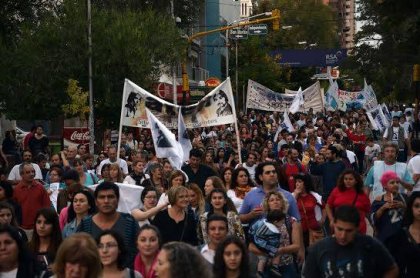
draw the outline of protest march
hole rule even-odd
[[[121,112],[117,144],[105,143],[99,152],[91,155],[84,144],[67,146],[57,154],[50,151],[43,126],[35,126],[19,144],[12,131],[8,132],[1,147],[0,216],[0,277],[226,277],[420,277],[420,140],[417,136],[419,124],[419,110],[411,104],[379,103],[374,90],[365,80],[361,91],[342,91],[336,81],[330,80],[325,93],[319,81],[306,88],[276,92],[252,80],[248,81],[245,110],[238,110],[228,77],[195,104],[179,105],[168,102],[127,79],[122,90]]]

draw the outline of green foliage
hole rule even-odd
[[[361,0],[359,5],[360,9],[360,19],[364,23],[361,29],[357,34],[356,39],[356,47],[354,51],[354,55],[346,66],[346,69],[350,69],[358,72],[367,78],[368,83],[372,83],[376,93],[381,98],[386,97],[387,100],[412,100],[413,98],[411,79],[413,64],[420,62],[420,2],[408,0],[388,0],[384,1],[370,0]]]
[[[66,117],[71,117],[76,116],[82,121],[86,120],[88,114],[90,110],[89,109],[88,102],[89,92],[83,91],[81,87],[78,86],[78,81],[71,79],[68,82],[68,86],[66,92],[70,99],[70,103],[62,105],[62,109]]]
[[[88,86],[88,66],[86,0],[64,0],[62,4],[49,14],[45,14],[38,24],[21,26],[20,35],[14,48],[0,42],[0,99],[4,100],[4,109],[10,118],[21,119],[51,119],[62,113],[62,105],[68,104],[70,100],[66,92],[69,79],[78,80],[84,91]],[[143,11],[120,7],[119,9],[92,5],[93,75],[93,90],[95,110],[95,118],[100,119],[105,126],[117,126],[121,109],[122,95],[124,79],[127,78],[147,89],[158,79],[163,66],[170,66],[178,63],[186,46],[170,15],[150,10]]]

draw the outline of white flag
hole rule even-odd
[[[330,111],[333,110],[333,111],[337,110],[339,106],[338,87],[337,83],[330,78],[330,85],[325,95],[325,108]]]
[[[183,117],[181,112],[181,108],[179,109],[178,118],[178,140],[183,151],[183,159],[182,161],[184,162],[189,160],[189,154],[192,148],[192,145],[189,137],[187,131]]]
[[[294,114],[299,111],[300,108],[304,103],[303,93],[301,87],[299,87],[299,89],[295,97],[294,98],[289,110],[290,112],[290,113]]]
[[[288,113],[286,110],[283,115],[283,121],[280,126],[281,126],[281,129],[285,129],[285,128],[290,132],[296,131],[295,130],[292,124],[288,115]]]
[[[156,153],[157,158],[168,158],[174,168],[180,169],[182,165],[183,153],[180,143],[176,141],[175,135],[152,114],[149,109],[146,109],[149,123]]]

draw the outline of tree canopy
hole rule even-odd
[[[88,66],[86,0],[64,0],[60,5],[46,11],[40,18],[20,25],[18,30],[5,30],[2,36],[9,39],[0,41],[0,97],[3,101],[2,108],[11,119],[50,119],[63,114],[62,106],[71,102],[66,90],[69,78],[79,82],[81,88],[86,91],[88,87]],[[95,117],[106,125],[117,126],[121,107],[124,79],[127,78],[147,89],[159,78],[163,66],[176,64],[181,58],[186,45],[170,14],[150,9],[133,9],[128,5],[116,8],[97,5],[93,2],[92,6],[93,76],[93,87],[95,111]],[[110,0],[107,3],[118,3],[122,1]]]

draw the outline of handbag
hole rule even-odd
[[[310,246],[323,239],[324,237],[325,239],[325,234],[321,226],[319,229],[312,229],[308,227],[309,237],[309,246]],[[304,212],[304,216],[305,218],[307,223],[309,223],[305,207],[302,200],[300,200]]]

